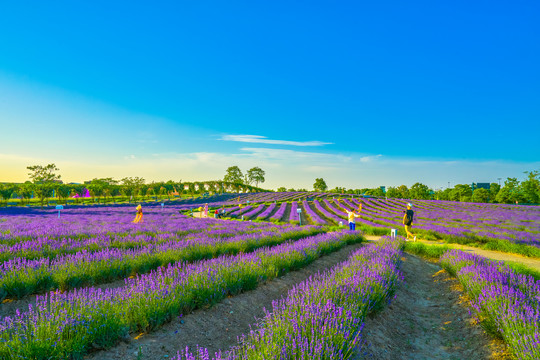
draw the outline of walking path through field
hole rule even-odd
[[[540,259],[527,257],[516,254],[507,253],[482,249],[474,247],[457,244],[447,243],[440,241],[417,240],[420,242],[429,245],[435,244],[442,245],[446,245],[449,247],[467,252],[471,252],[494,260],[511,261],[521,263],[525,265],[538,271],[540,271]],[[366,235],[366,239],[370,241],[377,241],[382,237],[378,236]]]
[[[383,360],[406,359],[416,360],[433,359],[457,360],[466,359],[504,359],[508,357],[504,355],[505,348],[504,344],[493,340],[491,336],[487,335],[469,314],[467,300],[462,294],[458,280],[451,277],[438,266],[413,255],[405,254],[401,268],[404,275],[404,283],[399,286],[395,298],[388,307],[368,317],[363,332],[363,343],[354,359],[378,359]]]

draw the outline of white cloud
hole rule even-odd
[[[297,141],[279,140],[275,140],[269,139],[265,136],[253,135],[223,135],[219,140],[240,142],[255,143],[278,145],[304,146],[320,146],[333,144],[328,142],[314,141]]]

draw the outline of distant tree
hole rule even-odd
[[[315,181],[314,185],[313,183],[313,188],[315,191],[322,192],[326,191],[329,188],[323,178],[316,178]]]
[[[399,198],[400,196],[400,192],[396,189],[398,188],[393,187],[389,187],[387,190],[386,195],[387,197],[392,198]]]
[[[57,196],[62,200],[64,200],[68,198],[71,192],[71,189],[69,185],[61,184],[59,184],[56,188]]]
[[[17,191],[19,196],[21,197],[24,202],[25,198],[27,200],[31,199],[33,194],[33,189],[34,185],[31,182],[27,181],[23,184],[20,184]]]
[[[15,192],[16,188],[15,188],[14,184],[0,184],[0,196],[6,203],[6,205],[8,201]]]
[[[55,173],[59,170],[54,163],[45,166],[37,165],[26,167],[32,172],[28,173],[28,174],[34,185],[33,189],[36,196],[40,199],[41,207],[43,207],[45,200],[52,195],[55,185],[56,181],[60,180],[61,176]]]
[[[296,191],[301,192],[306,192],[309,190],[302,188],[300,188]]]
[[[496,197],[496,201],[500,203],[513,203],[521,200],[521,195],[519,191],[519,181],[515,178],[507,178],[503,187],[501,188]]]
[[[429,199],[430,197],[430,191],[427,185],[417,182],[410,189],[410,197],[414,199]]]
[[[451,193],[453,189],[451,188],[447,188],[443,190],[436,192],[437,199],[440,200],[450,200],[450,193]]]
[[[279,187],[277,190],[277,192],[285,192],[288,190],[284,187]]]
[[[381,188],[379,186],[378,188],[368,189],[365,193],[366,195],[380,197],[384,197],[385,195]]]
[[[237,166],[232,166],[228,168],[227,169],[223,181],[227,182],[240,184],[243,183],[243,174],[239,167]]]
[[[126,177],[121,180],[122,184],[122,188],[121,189],[122,192],[125,196],[130,197],[138,194],[141,187],[145,182],[146,181],[142,178],[138,177]]]
[[[450,193],[450,200],[455,201],[461,201],[463,202],[470,201],[472,197],[472,190],[471,185],[467,184],[457,184]]]
[[[291,192],[295,192],[298,191],[293,188],[290,188],[286,191]]]
[[[400,195],[398,197],[402,199],[406,199],[410,198],[410,195],[408,187],[405,185],[400,185],[396,190],[398,191]]]
[[[188,185],[188,189],[189,193],[193,198],[196,192],[196,190],[195,183],[191,183],[191,181]]]
[[[258,167],[253,167],[247,171],[247,175],[248,183],[249,184],[255,183],[255,185],[257,188],[259,183],[264,183],[265,181],[265,171]]]
[[[527,180],[523,181],[520,186],[522,195],[525,201],[532,203],[540,203],[540,180],[538,179],[539,175],[539,171],[524,172],[527,174]]]
[[[473,191],[472,200],[474,202],[480,203],[484,203],[488,202],[489,196],[490,195],[488,190],[483,188],[478,188]]]
[[[28,174],[33,183],[40,183],[53,182],[60,179],[62,177],[54,172],[59,171],[59,170],[54,163],[53,164],[49,164],[45,166],[36,165],[32,166],[29,166],[26,168],[32,172]]]
[[[497,195],[501,188],[501,186],[497,183],[492,183],[491,182],[489,191],[490,195],[490,199],[493,203],[495,200]]]

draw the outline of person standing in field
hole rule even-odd
[[[350,230],[353,231],[355,230],[355,218],[360,217],[360,215],[356,213],[356,210],[351,210],[353,211],[347,211],[349,224]]]
[[[414,212],[412,209],[412,205],[413,204],[409,203],[407,205],[407,209],[408,210],[404,211],[403,224],[405,228],[405,231],[407,235],[407,239],[408,241],[411,236],[412,240],[416,241],[416,236],[414,236],[411,232],[411,228],[413,224]]]
[[[142,206],[139,204],[136,208],[136,216],[134,220],[133,219],[133,223],[137,223],[142,222],[143,214],[142,210]]]

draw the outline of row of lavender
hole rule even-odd
[[[457,276],[471,298],[472,304],[483,324],[491,332],[500,334],[509,346],[515,358],[531,360],[540,358],[540,280],[535,280],[533,277],[519,274],[501,262],[493,261],[480,256],[456,250],[450,250],[441,257],[441,265],[451,273]]]
[[[450,204],[442,204],[441,202],[417,201],[413,205],[415,212],[415,229],[428,232],[432,232],[453,237],[484,237],[490,239],[501,239],[516,243],[540,247],[540,209],[530,208],[526,211],[512,208],[496,210],[496,205],[485,205],[491,208],[479,209],[477,204],[468,205],[470,209],[465,209],[465,204],[458,204],[461,208],[457,210],[445,209]],[[392,200],[342,199],[333,201],[325,199],[321,201],[315,200],[311,203],[303,202],[306,214],[312,223],[318,224],[346,222],[347,216],[346,212],[357,208],[362,204],[361,217],[355,221],[372,227],[385,228],[397,228],[402,226],[403,211],[406,207],[406,202],[399,200]]]
[[[195,308],[217,302],[227,296],[256,287],[259,283],[277,276],[283,272],[305,266],[323,254],[334,251],[348,244],[361,241],[362,237],[357,233],[334,233],[317,235],[297,241],[234,256],[222,256],[213,259],[191,263],[180,262],[159,268],[147,274],[125,279],[125,286],[120,288],[82,288],[63,293],[59,291],[37,297],[35,306],[30,305],[27,311],[17,311],[16,315],[0,319],[0,359],[47,358],[64,359],[81,356],[94,346],[105,347],[116,343],[130,332],[152,329],[177,315],[191,311]]]
[[[45,257],[31,260],[24,258],[16,258],[0,263],[0,300],[6,298],[20,298],[26,295],[40,293],[56,289],[65,290],[77,287],[104,283],[120,279],[133,274],[143,274],[161,266],[180,261],[194,261],[213,257],[224,254],[234,254],[297,239],[322,232],[322,230],[314,227],[304,228],[282,227],[275,230],[260,231],[242,234],[231,237],[223,237],[204,236],[200,234],[194,238],[186,238],[181,241],[171,241],[159,244],[149,244],[132,249],[116,249],[106,248],[92,252],[84,250],[71,254],[59,256],[53,259]]]
[[[362,337],[365,316],[374,308],[383,305],[389,301],[402,276],[398,268],[403,240],[387,240],[377,244],[372,244],[355,251],[347,261],[339,264],[329,271],[308,279],[292,288],[285,299],[273,301],[272,311],[266,311],[266,316],[247,334],[240,339],[238,345],[226,352],[218,352],[211,358],[216,360],[253,359],[347,359],[352,357]],[[198,348],[194,354],[187,349],[178,353],[172,360],[196,360],[211,359],[205,348]]]
[[[117,249],[132,249],[143,246],[158,245],[174,241],[188,240],[199,237],[227,237],[242,233],[276,230],[284,226],[262,223],[249,223],[216,221],[212,219],[200,219],[196,220],[170,212],[145,215],[144,223],[133,224],[127,218],[126,213],[115,216],[68,214],[61,219],[46,217],[37,218],[27,223],[22,216],[18,218],[8,218],[6,225],[11,231],[0,240],[0,262],[19,257],[30,259],[35,259],[46,257],[53,259],[58,256],[69,254],[84,250],[92,252],[106,248]]]

